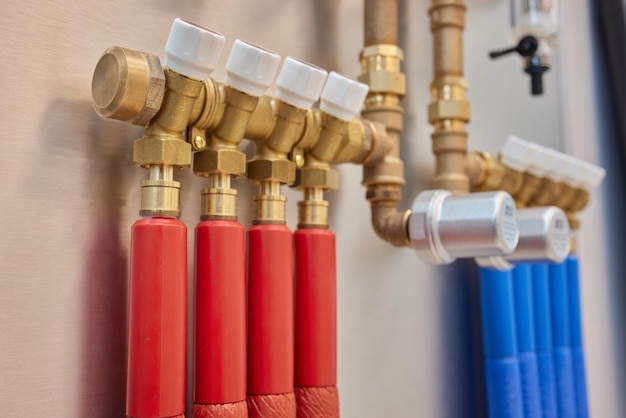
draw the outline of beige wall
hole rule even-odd
[[[139,182],[147,173],[131,165],[131,144],[141,133],[141,129],[97,118],[90,104],[90,77],[101,51],[114,44],[161,54],[173,18],[181,15],[226,34],[228,47],[238,36],[287,55],[294,55],[355,77],[359,71],[357,58],[362,42],[361,2],[357,0],[178,1],[151,0],[98,2],[64,0],[15,2],[4,6],[0,19],[0,39],[2,135],[0,158],[2,185],[0,259],[0,416],[103,417],[122,416],[124,408],[126,288],[130,224],[138,217]],[[426,267],[407,249],[394,249],[378,240],[371,229],[358,167],[341,167],[341,190],[331,196],[331,221],[338,239],[339,305],[339,379],[343,417],[477,417],[482,404],[474,357],[478,355],[475,277],[467,274],[463,264],[441,269]],[[588,74],[566,73],[565,83],[558,84],[555,70],[547,76],[545,99],[530,99],[527,77],[520,72],[520,62],[513,58],[494,63],[486,58],[487,50],[510,44],[507,2],[502,0],[471,0],[467,33],[466,64],[474,115],[470,128],[472,148],[497,152],[509,132],[555,147],[565,144],[560,139],[560,116],[564,111],[571,136],[581,135],[577,123],[582,123],[588,102],[558,110],[559,88],[591,90]],[[405,206],[429,184],[432,168],[426,108],[431,70],[431,45],[425,0],[402,0],[402,25],[410,92],[407,98],[407,130],[402,148],[407,178]],[[615,355],[609,331],[601,326],[610,322],[606,292],[597,290],[583,300],[595,327],[585,318],[588,340],[592,405],[597,416],[617,418],[617,390],[609,390],[615,379],[610,364]],[[191,230],[197,222],[202,181],[186,171],[178,177],[183,183],[183,219]],[[602,232],[588,227],[582,247],[585,275],[596,266],[593,240],[601,242]],[[248,202],[252,188],[240,180],[242,223],[249,224]],[[289,226],[295,227],[295,192],[290,192]],[[584,0],[572,0],[573,8],[583,9]],[[575,49],[573,38],[566,38],[566,49]],[[214,74],[222,81],[222,69]]]

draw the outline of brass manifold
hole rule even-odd
[[[472,191],[480,191],[503,190],[509,192],[514,198],[518,208],[545,206],[557,206],[566,213],[572,232],[580,228],[580,222],[577,217],[577,213],[587,206],[589,199],[589,192],[583,188],[575,187],[563,181],[554,181],[547,177],[541,177],[528,172],[517,171],[505,165],[497,158],[489,153],[475,152],[467,153],[466,167]],[[575,241],[572,235],[571,252],[575,250]]]
[[[280,185],[296,182],[294,186],[303,189],[305,198],[299,205],[299,225],[304,226],[326,227],[328,223],[327,204],[323,199],[323,191],[338,187],[337,174],[329,164],[348,162],[363,164],[385,159],[392,148],[384,126],[359,118],[347,123],[317,109],[302,110],[272,98],[251,96],[209,78],[203,81],[193,80],[161,66],[157,56],[113,46],[103,54],[94,74],[93,85],[94,108],[103,116],[146,126],[145,135],[135,142],[133,159],[136,164],[150,169],[150,180],[142,183],[142,215],[180,216],[180,183],[173,181],[173,167],[190,167],[193,148],[194,172],[209,179],[209,187],[202,191],[202,219],[236,219],[236,190],[230,187],[232,177],[247,173],[250,180],[260,185],[260,193],[255,198],[254,223],[285,223],[285,197],[280,194]],[[256,156],[246,163],[246,155],[237,148],[243,138],[254,140],[257,145]],[[300,169],[296,180],[296,166]]]

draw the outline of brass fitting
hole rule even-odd
[[[125,121],[129,121],[134,124],[145,126],[160,109],[165,90],[165,75],[158,56],[117,46],[113,46],[107,49],[100,58],[94,71],[92,82],[92,93],[94,109],[101,117]]]
[[[466,4],[464,0],[433,0],[429,11],[434,44],[434,79],[431,85],[431,94],[432,100],[429,106],[429,122],[435,127],[432,135],[433,151],[436,157],[434,188],[450,190],[454,195],[468,193],[470,188],[468,176],[465,171],[467,148],[467,133],[464,126],[470,121],[470,106],[465,97],[467,84],[463,76],[463,32],[465,25]]]
[[[563,183],[554,181],[548,178],[549,177],[544,177],[541,182],[537,190],[533,195],[529,202],[528,201],[528,206],[545,206],[554,205],[560,200]]]
[[[306,153],[304,165],[299,171],[294,188],[303,191],[304,197],[303,201],[298,202],[298,228],[328,228],[328,202],[323,199],[324,191],[337,189],[339,185],[338,172],[330,167],[330,163],[338,152],[347,134],[349,122],[337,118],[321,111],[321,131],[318,139],[313,147]]]
[[[542,183],[543,178],[530,173],[531,172],[524,172],[523,177],[522,185],[520,188],[513,196],[516,202],[516,206],[519,208],[525,208],[529,206],[529,203],[535,194]]]
[[[368,0],[366,3],[365,22],[366,43],[360,57],[362,73],[359,79],[371,86],[362,114],[365,119],[386,127],[385,131],[369,125],[369,132],[374,133],[373,151],[363,162],[363,183],[366,187],[366,198],[370,203],[373,228],[379,237],[395,246],[410,246],[407,227],[410,211],[399,212],[397,206],[402,197],[402,187],[405,183],[402,162],[399,157],[399,145],[400,135],[403,129],[403,109],[399,103],[406,92],[405,76],[401,71],[402,51],[397,45],[397,24],[398,8],[396,0]],[[386,135],[375,135],[377,131]],[[376,149],[384,151],[380,155]]]
[[[219,89],[214,89],[210,91],[223,91],[224,107],[220,121],[212,132],[208,135],[205,149],[194,154],[194,174],[209,178],[209,188],[202,191],[201,219],[213,219],[236,220],[236,191],[230,187],[230,178],[246,173],[246,155],[237,148],[244,136],[247,124],[259,101],[259,97],[248,94],[226,85]]]
[[[470,182],[471,191],[489,191],[502,190],[507,192],[512,195],[518,192],[522,186],[523,180],[523,173],[513,169],[503,164],[494,156],[486,152],[471,152],[467,154],[467,171]]]
[[[259,194],[254,197],[254,213],[253,224],[286,224],[286,197],[281,195],[281,185],[294,183],[296,175],[296,165],[287,156],[303,131],[307,111],[278,100],[273,100],[271,107],[275,116],[269,120],[274,120],[272,130],[265,140],[257,143],[257,149],[255,157],[248,162],[248,179],[253,182],[259,184]]]

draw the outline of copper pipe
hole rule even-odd
[[[364,34],[365,46],[380,44],[388,44],[397,45],[398,41],[398,9],[397,0],[365,0],[364,5]]]

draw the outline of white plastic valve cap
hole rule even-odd
[[[565,183],[574,188],[581,188],[584,181],[583,176],[585,175],[581,175],[582,170],[578,159],[571,156],[567,155],[567,164],[564,170],[565,176],[564,174],[563,180]]]
[[[532,164],[536,148],[532,146],[526,141],[513,135],[510,135],[502,149],[500,158],[502,163],[512,169],[522,172],[526,171],[531,164]]]
[[[253,96],[262,96],[267,88],[271,85],[274,80],[280,61],[280,56],[272,51],[265,49],[237,39],[234,43],[227,62],[226,67],[227,74],[226,83],[236,89]]]
[[[564,179],[566,175],[569,162],[566,155],[558,151],[552,149],[546,148],[546,152],[550,154],[552,158],[547,166],[546,177],[555,182],[559,182]]]
[[[216,67],[220,54],[224,45],[225,39],[222,34],[206,29],[188,21],[179,18],[175,18],[165,49],[166,53],[166,66],[172,70],[191,78],[199,80],[205,80]]]
[[[581,160],[581,169],[585,174],[581,178],[582,182],[581,187],[587,191],[591,191],[599,186],[606,174],[606,170],[598,166]]]
[[[276,83],[278,88],[277,97],[278,99],[291,105],[303,109],[309,109],[320,96],[325,81],[328,73],[324,70],[311,64],[291,57],[287,57],[284,62]]]
[[[335,72],[331,72],[328,77],[321,95],[320,109],[325,112],[340,119],[347,121],[351,121],[354,117],[358,115],[369,90],[367,85],[350,79]]]
[[[533,160],[529,166],[527,171],[532,174],[538,177],[543,177],[548,173],[548,168],[553,166],[555,164],[554,159],[554,155],[549,152],[548,148],[539,145],[534,143],[529,143],[530,146],[534,148],[535,151]]]

